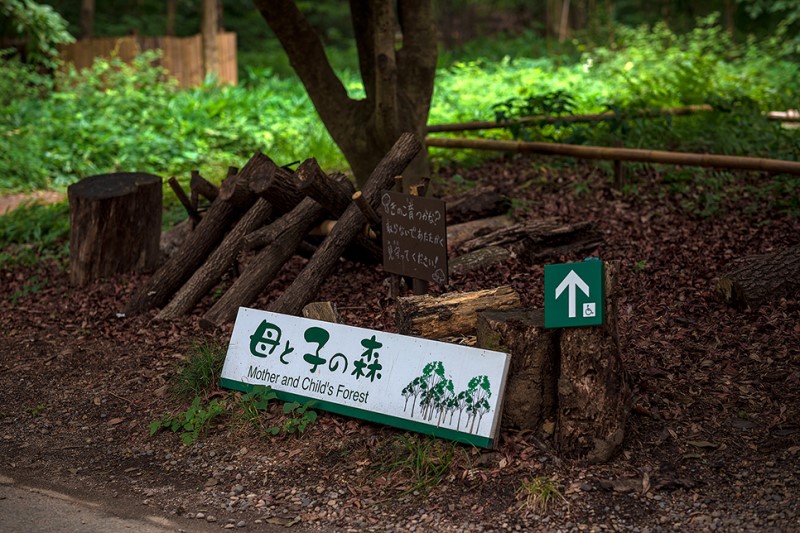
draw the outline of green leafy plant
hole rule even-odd
[[[21,300],[40,291],[42,287],[46,286],[48,283],[48,279],[41,279],[39,275],[33,275],[26,283],[21,290],[18,290],[12,293],[10,297],[12,304],[16,304]]]
[[[556,482],[546,477],[536,477],[531,479],[524,479],[516,492],[517,499],[520,500],[521,506],[529,510],[544,513],[547,509],[549,504],[556,499],[566,500],[557,487]]]
[[[283,407],[283,412],[286,417],[280,425],[269,428],[267,432],[273,435],[283,434],[304,433],[308,427],[316,421],[318,416],[316,412],[310,409],[313,405],[314,401],[310,401],[303,404],[296,402],[286,402]]]
[[[206,406],[202,405],[201,397],[195,397],[189,409],[176,415],[168,414],[163,415],[161,419],[153,422],[149,426],[150,437],[163,429],[181,433],[181,441],[187,445],[194,444],[211,421],[224,413],[226,408],[226,402],[214,399]]]
[[[210,340],[196,341],[191,347],[187,359],[180,364],[173,379],[172,390],[177,396],[185,398],[204,395],[216,387],[219,380],[226,351],[225,345]]]
[[[240,407],[240,417],[244,420],[258,429],[263,431],[263,426],[261,420],[261,412],[266,410],[269,406],[270,402],[278,398],[276,394],[269,386],[255,386],[248,392],[240,395],[237,399],[238,406]]]
[[[58,45],[72,43],[74,39],[67,30],[67,22],[50,6],[30,0],[4,0],[0,5],[0,30],[4,35],[11,33],[26,39],[26,54],[31,62],[51,68],[57,67]]]

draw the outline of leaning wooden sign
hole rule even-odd
[[[315,408],[484,447],[493,447],[496,442],[501,416],[502,398],[509,362],[508,354],[497,352],[245,308],[240,307],[220,379],[221,386],[246,392],[259,385],[271,386],[281,400],[305,402],[311,400]]]

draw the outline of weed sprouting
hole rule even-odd
[[[409,477],[410,485],[406,488],[406,492],[429,490],[439,484],[450,471],[459,458],[466,459],[467,455],[463,447],[454,442],[418,435],[411,436],[404,434],[394,438],[376,452],[381,454],[381,458],[378,462],[379,469],[391,472],[402,472]]]
[[[179,367],[174,379],[172,389],[177,396],[184,398],[206,394],[216,386],[220,376],[226,351],[225,345],[206,340],[208,341],[197,342],[192,346],[189,356]]]
[[[555,481],[546,477],[541,476],[530,479],[524,479],[516,492],[516,494],[521,506],[528,510],[542,513],[546,512],[548,505],[555,499],[566,500],[558,489]]]

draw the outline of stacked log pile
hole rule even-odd
[[[367,214],[377,210],[381,193],[392,186],[395,180],[423,146],[412,134],[404,134],[376,168],[355,201],[353,186],[343,175],[326,175],[312,158],[303,162],[296,172],[280,167],[264,154],[256,153],[238,173],[233,167],[218,189],[195,172],[192,176],[190,197],[183,192],[177,182],[170,183],[196,226],[168,259],[134,295],[124,310],[128,316],[159,308],[158,319],[169,320],[190,312],[220,281],[225,273],[237,266],[239,254],[247,250],[255,251],[256,255],[217,302],[204,314],[203,324],[216,327],[233,320],[239,307],[252,304],[293,254],[310,247],[303,242],[311,230],[327,219],[338,219],[320,245],[312,249],[313,254],[307,266],[281,297],[270,305],[270,310],[296,315],[312,300],[341,255],[349,249],[366,260],[374,262],[381,253],[380,245],[366,238]],[[201,196],[211,201],[208,209],[202,215],[197,204]]]

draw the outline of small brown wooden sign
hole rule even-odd
[[[447,252],[447,237],[445,217],[446,203],[440,200],[408,195],[395,192],[385,192],[381,199],[382,210],[383,258],[384,269],[389,272],[446,285],[448,279]]]

